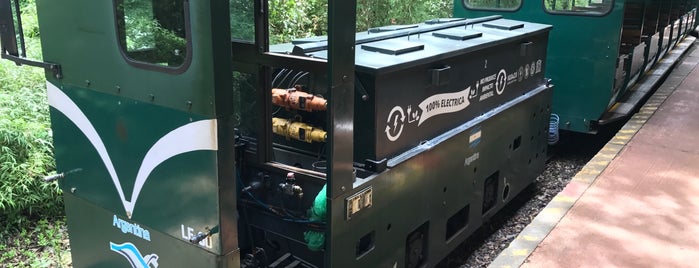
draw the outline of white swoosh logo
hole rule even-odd
[[[132,243],[128,242],[121,244],[117,244],[110,241],[110,249],[115,252],[119,253],[127,259],[133,268],[156,268],[159,266],[158,262],[159,256],[156,254],[149,254],[145,256],[142,256],[139,250]]]
[[[120,181],[104,144],[91,122],[74,102],[57,87],[47,81],[47,89],[49,105],[61,112],[79,128],[97,151],[107,170],[115,186],[128,217],[131,218],[137,200],[141,190],[151,172],[160,164],[172,157],[183,153],[200,150],[217,150],[217,124],[215,119],[203,120],[190,123],[173,130],[158,140],[145,155],[137,174],[130,200],[126,199],[122,189]]]

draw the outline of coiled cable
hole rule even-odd
[[[555,145],[559,140],[559,121],[560,119],[558,115],[552,113],[550,117],[549,124],[548,136],[547,141],[549,145]]]

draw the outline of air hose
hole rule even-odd
[[[323,187],[315,197],[313,205],[310,210],[310,214],[309,221],[320,222],[325,222],[327,213],[326,206],[327,205],[326,188],[327,185],[324,185]],[[318,251],[324,249],[325,237],[325,232],[313,231],[306,231],[304,234],[304,239],[307,244],[308,248],[313,251]]]

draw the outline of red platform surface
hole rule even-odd
[[[525,262],[523,267],[699,267],[699,68],[694,68],[674,91],[575,204],[568,213],[539,245]]]

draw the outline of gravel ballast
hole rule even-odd
[[[596,135],[566,133],[559,144],[550,148],[551,157],[547,163],[543,172],[537,177],[535,181],[488,221],[470,237],[442,261],[437,267],[487,267],[534,218],[568,183],[620,128],[623,122],[609,127]]]

